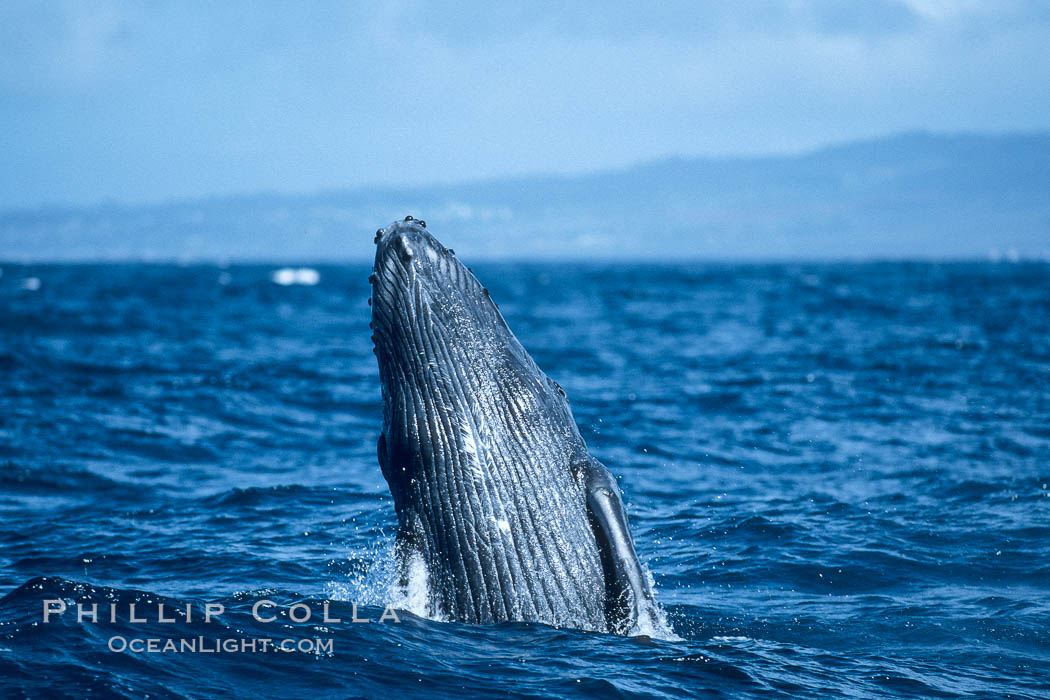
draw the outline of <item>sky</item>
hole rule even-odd
[[[498,3],[424,2],[50,2],[6,0],[0,4],[0,209],[112,202],[138,204],[259,191],[302,193],[377,185],[400,187],[540,173],[584,173],[665,157],[792,153],[840,142],[920,129],[944,133],[1050,130],[1050,2],[1011,0],[751,0],[642,3],[613,0],[601,3],[541,2],[514,8]]]

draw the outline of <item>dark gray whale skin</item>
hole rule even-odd
[[[371,302],[373,337],[382,383],[383,425],[378,444],[379,463],[390,488],[399,523],[395,547],[404,586],[412,559],[422,559],[428,572],[428,607],[457,622],[491,623],[515,620],[634,635],[657,623],[651,587],[637,557],[616,482],[604,465],[589,455],[562,388],[544,374],[509,329],[493,300],[471,272],[418,221],[408,217],[377,231]]]

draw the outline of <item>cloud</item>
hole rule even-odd
[[[580,172],[669,155],[781,152],[906,129],[993,130],[1050,128],[1050,12],[1043,3],[920,0],[677,2],[646,6],[614,0],[609,3],[535,3],[390,2],[188,6],[180,2],[4,3],[0,7],[0,137],[10,165],[0,171],[0,205],[13,206],[49,201],[148,200],[263,189],[301,191],[377,183],[423,183],[531,172]]]

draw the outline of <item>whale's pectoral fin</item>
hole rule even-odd
[[[642,630],[658,628],[655,603],[649,581],[638,560],[617,483],[607,467],[590,456],[583,469],[589,516],[598,546],[605,578],[606,592],[606,619],[611,632],[621,634],[638,634]]]

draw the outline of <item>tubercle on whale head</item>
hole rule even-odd
[[[449,252],[426,228],[426,222],[408,216],[403,220],[394,222],[377,232],[374,241],[377,247],[374,272],[381,275],[386,256],[395,252],[404,263],[420,254],[427,256],[431,262],[436,262],[437,254],[445,254]]]
[[[426,229],[427,225],[426,221],[415,219],[412,215],[407,215],[401,220],[407,223],[415,221],[423,228]],[[378,244],[387,231],[387,228],[379,228],[375,233],[373,243]]]
[[[376,231],[374,242],[377,247],[375,263],[370,281],[374,283],[377,276],[383,274],[386,257],[393,251],[406,264],[418,254],[422,255],[432,264],[443,262],[441,259],[455,258],[455,251],[442,245],[427,229],[426,221],[417,219],[410,215]]]

